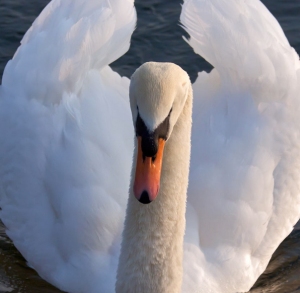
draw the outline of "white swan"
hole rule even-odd
[[[134,133],[128,100],[129,80],[112,71],[107,65],[127,51],[136,19],[133,3],[129,0],[54,0],[45,9],[24,37],[21,47],[6,67],[0,92],[0,194],[1,218],[7,228],[7,234],[31,265],[47,281],[68,292],[115,292],[144,292],[197,292],[229,293],[247,291],[264,270],[272,254],[282,240],[291,232],[300,215],[299,156],[300,145],[299,116],[300,63],[298,55],[290,46],[276,20],[258,0],[188,0],[184,3],[181,19],[191,37],[189,44],[216,68],[210,74],[200,73],[194,86],[192,148],[186,218],[187,222],[184,240],[184,218],[189,159],[192,92],[187,75],[175,65],[149,63],[135,73],[131,86],[131,103],[134,126],[139,115],[147,127],[154,130],[170,114],[162,166],[160,190],[156,200],[149,205],[142,205],[134,198],[131,185],[120,262],[119,258],[130,176]]]

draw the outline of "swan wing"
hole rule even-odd
[[[215,67],[209,74],[202,72],[193,86],[194,96],[191,167],[187,209],[187,224],[185,240],[184,277],[183,292],[217,292],[228,293],[248,291],[266,267],[273,253],[278,246],[292,230],[300,216],[300,118],[299,114],[300,70],[299,56],[289,44],[279,24],[263,4],[257,0],[185,0],[180,20],[191,37],[188,41],[195,51]]]
[[[133,145],[133,130],[128,96],[129,80],[118,75],[108,65],[126,52],[129,48],[131,35],[136,23],[136,13],[132,0],[52,0],[35,21],[24,37],[18,50],[11,61],[6,66],[0,91],[0,194],[1,218],[7,229],[7,234],[32,267],[45,279],[62,290],[70,292],[114,292],[117,265],[129,186]]]

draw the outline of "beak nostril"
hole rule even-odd
[[[152,158],[152,163],[154,163],[156,158],[156,156],[155,154]]]

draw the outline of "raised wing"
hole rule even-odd
[[[136,21],[136,13],[132,0],[53,0],[44,10],[26,34],[18,51],[6,67],[0,92],[0,194],[1,218],[7,229],[7,233],[18,249],[43,278],[63,290],[70,292],[114,292],[115,281],[121,235],[128,193],[133,147],[133,129],[128,96],[129,80],[112,71],[108,65],[127,51]]]
[[[185,259],[183,292],[217,292],[228,293],[248,291],[266,267],[273,253],[280,243],[292,230],[300,216],[300,117],[299,113],[300,71],[299,56],[289,44],[280,26],[276,20],[259,0],[186,0],[183,6],[181,21],[191,37],[188,42],[198,54],[202,56],[216,68],[210,73],[200,73],[194,87],[194,103],[191,169],[188,195],[187,228],[185,243]]]

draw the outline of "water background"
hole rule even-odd
[[[204,70],[208,71],[212,68],[207,62],[197,55],[193,51],[182,39],[182,35],[188,36],[182,28],[178,26],[181,7],[181,0],[137,0],[136,5],[138,16],[137,28],[133,35],[131,48],[127,54],[112,64],[113,69],[121,74],[129,77],[139,65],[147,61],[165,61],[173,62],[179,65],[189,73],[193,82],[198,72]],[[253,293],[300,293],[300,225],[281,245],[275,253],[266,271],[257,282],[251,291]],[[17,48],[22,37],[33,21],[48,2],[48,0],[0,0],[0,82],[5,65],[12,57]],[[52,293],[61,292],[44,281],[31,269],[27,266],[26,262],[6,236],[4,227],[0,225],[0,292]],[[300,0],[262,0],[280,23],[291,45],[300,53]]]

